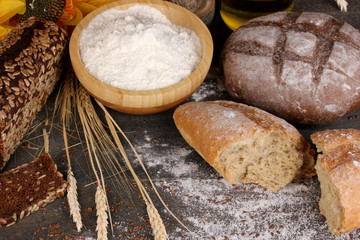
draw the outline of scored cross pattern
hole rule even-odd
[[[334,122],[343,116],[357,109],[360,105],[360,45],[360,32],[349,24],[338,20],[327,14],[319,13],[311,13],[279,12],[251,20],[232,33],[224,45],[221,57],[224,72],[226,89],[235,100],[261,108],[291,122],[309,125],[322,125]]]
[[[237,44],[233,46],[232,50],[237,53],[242,53],[247,55],[271,57],[274,66],[276,79],[278,84],[286,84],[282,82],[282,75],[284,63],[286,60],[295,61],[301,61],[310,64],[312,67],[312,71],[313,81],[315,85],[319,84],[325,66],[331,54],[335,41],[340,41],[339,32],[344,23],[334,18],[328,18],[327,21],[322,24],[321,28],[314,27],[313,23],[307,22],[296,22],[301,15],[302,14],[290,12],[285,15],[281,21],[262,20],[262,18],[250,22],[242,27],[243,28],[251,29],[259,27],[266,28],[266,27],[277,28],[280,32],[274,42],[273,48],[264,45],[255,39],[250,41],[244,40],[237,42]],[[302,34],[313,34],[316,38],[316,44],[313,50],[312,56],[301,56],[297,53],[286,49],[287,41],[287,34],[296,32],[300,38]],[[348,77],[344,72],[336,68],[337,69],[331,69]],[[303,46],[297,46],[300,48]]]

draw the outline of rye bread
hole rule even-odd
[[[356,110],[360,105],[360,32],[346,22],[340,21],[329,15],[322,13],[306,12],[302,13],[288,12],[279,12],[273,14],[253,19],[239,28],[231,34],[224,45],[221,55],[221,63],[225,78],[225,87],[234,100],[258,107],[274,114],[292,123],[308,125],[325,125],[336,121],[344,115]]]
[[[49,154],[45,153],[40,156],[28,164],[24,164],[16,168],[0,174],[0,227],[7,227],[13,225],[16,221],[20,220],[43,207],[57,198],[64,197],[67,185],[61,173],[57,171],[57,167]]]
[[[66,32],[61,28],[52,22],[46,22],[30,19],[23,22],[10,32],[5,37],[0,43],[0,170],[4,167],[6,163],[19,144],[21,139],[34,119],[36,115],[45,104],[48,97],[53,90],[62,73],[64,68],[65,58],[67,54],[68,38]]]

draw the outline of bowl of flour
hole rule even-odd
[[[124,0],[111,3],[93,11],[84,18],[75,28],[70,40],[70,57],[76,76],[87,91],[95,98],[110,108],[126,113],[135,114],[151,114],[167,110],[179,104],[192,95],[203,82],[210,68],[213,52],[213,44],[211,35],[207,27],[198,17],[188,10],[170,2],[158,0]]]

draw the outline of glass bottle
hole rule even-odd
[[[272,13],[279,11],[291,11],[294,4],[294,0],[221,0],[221,6],[220,13],[222,18],[225,23],[230,29],[234,30],[250,19],[260,16]]]

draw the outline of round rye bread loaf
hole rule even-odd
[[[302,13],[288,12],[280,12],[253,19],[232,33],[224,44],[221,55],[221,63],[224,72],[226,89],[235,100],[256,106],[294,123],[309,125],[325,125],[334,122],[343,116],[357,109],[360,105],[360,32],[346,22],[340,21],[327,14],[307,12]]]

